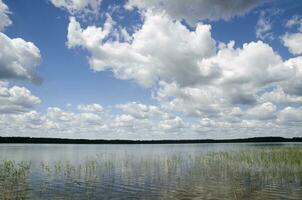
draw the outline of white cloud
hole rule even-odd
[[[291,54],[296,55],[302,54],[302,44],[301,46],[302,40],[302,33],[287,33],[281,38],[285,47],[287,47]]]
[[[302,43],[302,17],[297,15],[293,17],[287,21],[285,27],[290,28],[298,27],[297,28],[298,32],[288,32],[280,38],[284,46],[288,48],[289,52],[293,54],[294,55],[298,55],[302,54],[302,48],[300,44]]]
[[[165,109],[172,110],[184,113],[190,116],[197,116],[210,115],[208,116],[216,115],[219,111],[225,100],[222,97],[222,93],[220,89],[211,86],[207,87],[181,87],[177,84],[175,82],[170,84],[166,82],[161,81],[159,84],[159,89],[156,94],[157,99]]]
[[[5,27],[6,27],[12,24],[12,22],[9,17],[9,13],[10,15],[11,13],[9,10],[8,6],[1,0],[0,1],[0,31],[3,31]]]
[[[55,107],[49,107],[47,110],[47,116],[51,119],[55,121],[70,121],[74,118],[74,114],[70,112],[65,112],[60,109],[61,108]]]
[[[136,118],[140,118],[145,119],[143,118],[159,117],[163,114],[161,110],[156,106],[142,104],[135,102],[128,102],[130,103],[122,104],[118,104],[116,107],[131,115]]]
[[[14,87],[9,87],[8,83],[0,82],[0,114],[6,114],[13,113],[26,112],[34,108],[35,106],[41,102],[39,98],[31,94],[31,92],[27,89],[23,87],[13,86]]]
[[[296,16],[294,16],[290,19],[287,21],[285,26],[288,28],[298,27],[298,29],[301,33],[302,31],[302,17],[300,16],[294,15]]]
[[[110,22],[105,23],[104,28],[92,26],[90,26],[83,30],[75,19],[71,17],[68,30],[68,39],[67,43],[68,47],[74,47],[78,46],[87,49],[91,54],[89,61],[91,68],[96,71],[101,71],[109,69],[112,70],[116,77],[122,79],[131,79],[136,81],[143,86],[149,87],[153,85],[155,81],[162,78],[175,80],[184,85],[194,83],[200,79],[200,75],[198,63],[201,58],[211,56],[215,51],[215,41],[211,38],[210,25],[197,24],[195,31],[190,31],[178,21],[173,21],[165,13],[156,14],[152,12],[145,13],[144,25],[132,35],[133,38],[131,42],[121,42],[108,40],[103,41],[106,36],[108,36],[110,28]],[[213,74],[209,73],[204,76],[210,76]]]
[[[80,14],[94,13],[98,10],[100,1],[52,1],[54,4],[67,10],[76,17],[70,17],[67,40],[68,48],[83,48],[89,52],[89,64],[94,71],[111,70],[118,79],[133,80],[143,86],[152,88],[153,96],[158,102],[158,106],[132,102],[113,105],[118,111],[105,108],[99,104],[79,104],[74,111],[69,105],[66,110],[56,107],[49,107],[45,113],[32,110],[41,101],[27,89],[15,86],[10,87],[6,84],[0,84],[0,130],[3,135],[9,135],[13,132],[22,135],[82,138],[131,139],[228,138],[272,135],[277,133],[281,136],[301,136],[302,72],[302,56],[285,60],[266,43],[260,41],[248,42],[240,46],[235,46],[235,42],[231,41],[227,44],[216,42],[211,35],[211,26],[199,23],[192,30],[178,20],[184,18],[191,22],[205,19],[216,20],[221,18],[226,19],[246,13],[256,5],[259,1],[232,1],[224,12],[220,12],[223,1],[195,1],[191,3],[193,11],[200,6],[207,11],[199,13],[190,12],[185,8],[189,5],[179,1],[168,1],[158,7],[158,1],[130,1],[128,6],[136,6],[140,8],[155,7],[142,12],[142,24],[136,28],[133,34],[128,33],[125,28],[116,26],[116,22],[107,14],[107,18],[103,26],[89,26],[83,29],[76,18]],[[12,39],[1,33],[0,44],[6,48],[0,49],[0,78],[36,79],[35,69],[41,59],[39,49],[33,44],[20,39]],[[259,39],[263,37],[271,28],[265,19],[261,25],[259,21]],[[298,26],[298,20],[288,23],[288,27]],[[218,6],[214,10],[210,10],[214,4]],[[171,8],[177,2],[179,7]],[[234,3],[238,3],[237,8]]]
[[[101,3],[101,0],[50,0],[51,3],[55,6],[66,10],[72,15],[84,15],[91,14],[96,15],[98,14]]]
[[[259,18],[256,25],[256,37],[262,39],[262,40],[267,39],[273,39],[273,36],[271,32],[270,32],[272,29],[272,23],[269,18],[270,17],[266,16],[266,12],[262,11],[259,16]]]
[[[261,41],[248,42],[239,47],[235,46],[235,42],[231,41],[227,44],[216,42],[211,35],[211,26],[199,23],[194,30],[190,30],[179,21],[175,20],[164,12],[148,11],[142,13],[142,25],[134,31],[131,35],[125,30],[127,34],[121,32],[120,26],[117,30],[114,22],[108,14],[107,19],[103,27],[91,26],[83,28],[75,18],[70,18],[67,46],[71,48],[79,47],[85,49],[90,53],[89,62],[92,69],[96,71],[111,70],[118,79],[133,80],[143,86],[152,88],[153,96],[159,103],[159,107],[133,102],[116,105],[123,113],[115,116],[111,116],[112,123],[107,124],[117,135],[130,137],[134,136],[141,137],[144,129],[154,137],[167,137],[173,133],[178,133],[183,137],[194,137],[200,137],[199,133],[209,137],[218,137],[217,132],[228,132],[219,137],[244,137],[261,136],[264,130],[269,135],[280,128],[280,112],[289,105],[296,106],[301,105],[302,92],[302,66],[300,57],[292,58],[286,61],[269,45]],[[291,130],[293,136],[300,133],[298,129],[291,128],[286,124],[281,127]],[[202,119],[200,120],[187,122],[186,119]],[[287,134],[280,131],[280,135]]]
[[[104,108],[99,104],[91,104],[83,105],[85,104],[81,104],[77,106],[78,110],[85,113],[100,113],[104,111]]]
[[[126,3],[126,8],[131,9],[134,7],[141,9],[149,9],[151,8],[160,12],[160,11],[165,10],[171,17],[175,19],[180,20],[184,19],[191,23],[196,23],[197,21],[207,19],[212,20],[216,20],[221,19],[228,20],[235,16],[241,16],[251,10],[258,5],[262,1],[256,0],[231,0],[227,1],[223,0],[201,0],[203,1],[189,0],[185,1],[181,0],[168,0],[164,1],[160,0],[129,0],[127,4]]]
[[[178,132],[182,130],[186,126],[183,120],[183,119],[178,116],[175,116],[175,117],[167,119],[165,119],[159,122],[159,128],[167,131],[173,131]]]
[[[298,56],[287,60],[284,63],[285,66],[290,69],[294,72],[289,78],[285,80],[280,84],[282,88],[283,88],[285,92],[291,94],[291,95],[302,96],[302,56]]]
[[[56,129],[56,131],[67,132],[71,134],[84,134],[86,130],[87,131],[92,132],[96,132],[104,127],[104,118],[98,113],[84,112],[86,113],[79,113],[67,111],[65,111],[57,107],[49,107],[45,116],[44,117],[54,126],[50,127]]]
[[[119,127],[132,127],[135,120],[135,118],[133,116],[125,114],[121,114],[123,115],[119,115],[114,118],[114,124],[112,125]]]
[[[0,32],[0,47],[1,45],[0,52],[0,79],[11,79],[9,78],[18,79],[28,79],[34,81],[39,81],[40,79],[36,73],[36,69],[37,65],[41,62],[41,57],[39,49],[31,42],[27,42],[20,38],[14,38],[12,39]]]
[[[193,130],[197,132],[209,132],[215,130],[215,131],[226,130],[232,128],[232,124],[226,121],[220,121],[209,118],[201,118],[199,121],[191,125],[192,130]]]
[[[224,115],[229,115],[232,109],[236,105],[243,105],[251,107],[256,106],[258,99],[258,93],[270,85],[285,83],[289,80],[296,74],[298,70],[290,65],[283,62],[280,56],[272,50],[270,46],[260,41],[244,44],[242,48],[235,48],[232,42],[227,45],[222,45],[216,55],[208,58],[203,58],[200,63],[200,67],[201,71],[211,69],[215,69],[216,75],[205,81],[202,78],[200,83],[188,86],[182,86],[176,82],[171,83],[164,81],[159,81],[159,89],[155,92],[155,96],[164,108],[184,113],[190,116],[212,116],[220,117]]]
[[[277,111],[277,106],[270,102],[265,102],[265,103],[258,105],[254,107],[247,111],[249,115],[251,115],[261,120],[272,119],[274,118]]]
[[[212,67],[217,66],[221,71],[221,77],[218,77],[217,81],[215,81],[215,84],[220,84],[238,87],[242,87],[245,89],[252,89],[252,87],[261,87],[266,85],[270,83],[277,82],[286,79],[292,75],[293,71],[284,65],[281,56],[276,53],[269,45],[260,41],[243,44],[243,48],[234,48],[234,43],[230,42],[227,46],[222,47],[217,53],[217,55],[208,59],[204,59],[203,63]]]
[[[108,36],[112,28],[112,24],[113,22],[110,16],[109,15],[102,29],[102,27],[90,26],[83,30],[80,25],[79,22],[76,21],[75,17],[70,17],[70,22],[68,27],[67,44],[68,48],[72,48],[78,46],[89,49],[95,48],[95,46],[101,44],[99,43]]]
[[[103,40],[109,35],[112,28],[112,20],[108,19],[103,28],[101,27],[90,26],[85,29],[81,28],[79,23],[73,18],[70,19],[67,44],[69,48],[73,48],[77,46],[87,49],[91,54],[89,61],[91,66],[95,71],[112,70],[117,78],[135,80],[141,85],[149,87],[159,80],[163,80],[167,82],[175,82],[182,87],[185,86],[193,86],[197,84],[202,84],[225,85],[231,87],[235,85],[241,86],[232,89],[233,101],[239,103],[253,96],[249,94],[242,94],[242,91],[248,91],[253,89],[253,87],[260,87],[275,82],[283,80],[292,75],[292,70],[284,67],[282,59],[270,46],[260,41],[247,43],[241,48],[234,48],[234,43],[231,42],[227,45],[221,45],[219,50],[216,54],[215,41],[211,38],[210,26],[206,25],[198,24],[195,31],[190,31],[183,25],[177,21],[174,21],[163,13],[157,14],[149,11],[145,15],[145,19],[141,28],[132,35],[133,39],[131,42],[121,42],[109,40]]]
[[[73,138],[86,138],[93,139],[97,138],[110,139],[133,139],[137,140],[146,139],[172,139],[213,138],[236,138],[260,136],[267,136],[276,135],[290,137],[297,136],[301,133],[299,124],[302,122],[301,109],[290,107],[285,109],[280,112],[276,111],[270,102],[259,106],[263,108],[257,111],[262,112],[262,116],[269,116],[264,113],[275,113],[272,115],[277,116],[276,124],[273,118],[265,117],[261,120],[253,119],[243,119],[239,121],[227,121],[223,118],[211,118],[203,117],[199,120],[190,122],[185,118],[169,113],[162,115],[160,121],[143,118],[137,118],[127,113],[117,115],[112,113],[106,116],[100,113],[74,112],[68,111],[55,107],[49,107],[45,114],[34,111],[13,113],[9,114],[5,113],[0,114],[0,128],[2,136],[12,136],[12,132],[17,136],[48,137]],[[238,108],[231,110],[232,115],[241,117],[244,113]]]
[[[280,87],[275,88],[271,91],[268,91],[264,93],[260,96],[259,101],[260,102],[264,103],[265,102],[272,102],[281,105],[302,105],[302,96],[291,95],[284,92],[283,88],[279,86]]]
[[[287,107],[281,111],[278,115],[278,122],[282,124],[295,125],[300,124],[301,126],[302,122],[302,108]]]

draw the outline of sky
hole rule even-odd
[[[153,140],[158,139],[222,139],[267,136],[302,137],[302,2],[298,0],[214,0],[84,0],[0,0],[0,136],[56,137],[62,138],[113,139]]]

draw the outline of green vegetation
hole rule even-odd
[[[16,163],[12,161],[0,161],[0,187],[1,193],[0,199],[39,199],[93,199],[97,197],[107,199],[122,195],[138,196],[142,199],[265,199],[302,199],[302,148],[296,147],[261,147],[234,151],[211,152],[204,154],[187,154],[163,155],[157,158],[142,158],[138,159],[130,155],[120,159],[112,157],[100,156],[98,160],[82,162],[77,165],[61,161],[54,163],[41,163],[39,168],[40,172],[35,171],[26,163]],[[41,174],[37,177],[30,176],[30,172]],[[35,185],[30,187],[29,178]]]
[[[30,164],[22,162],[17,164],[13,161],[6,160],[0,162],[0,188],[1,194],[0,199],[26,199],[27,197],[27,192],[29,184],[28,183],[29,172],[30,168]]]
[[[205,156],[200,158],[204,166],[213,166],[225,168],[232,167],[236,167],[236,170],[245,170],[253,172],[254,171],[281,171],[294,172],[294,173],[302,171],[302,148],[286,147],[281,148],[276,146],[275,148],[265,148],[253,149],[241,151],[219,152],[214,153],[210,153]]]

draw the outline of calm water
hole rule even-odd
[[[132,199],[261,199],[302,199],[302,174],[296,172],[291,174],[284,173],[273,174],[269,171],[242,171],[233,173],[231,168],[225,172],[211,167],[207,168],[197,163],[198,158],[210,152],[231,151],[237,151],[275,146],[282,148],[290,146],[297,146],[302,148],[301,144],[295,143],[266,144],[175,144],[135,145],[68,145],[62,144],[58,145],[48,144],[0,144],[0,161],[7,160],[12,160],[18,163],[22,162],[30,163],[30,169],[27,175],[21,181],[11,178],[12,184],[0,178],[0,186],[5,192],[0,193],[0,199]]]

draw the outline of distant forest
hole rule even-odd
[[[211,139],[178,140],[100,140],[78,139],[74,139],[52,138],[42,138],[20,137],[0,137],[0,143],[21,143],[44,144],[170,144],[193,143],[250,143],[273,142],[302,142],[302,137],[287,138],[279,137],[259,137],[240,139],[221,139],[217,140]]]

